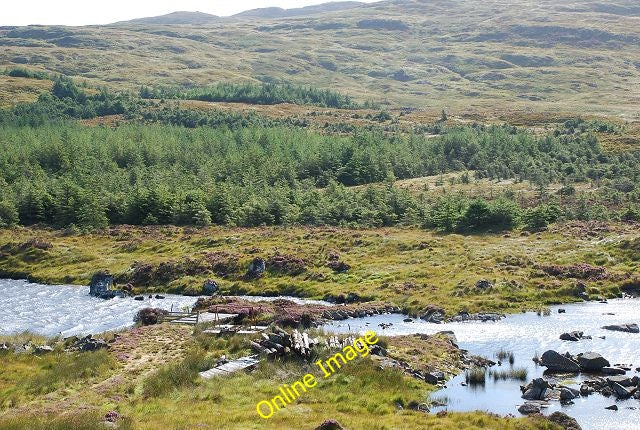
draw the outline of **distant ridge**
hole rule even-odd
[[[253,9],[233,15],[233,17],[244,18],[280,18],[300,16],[306,16],[323,13],[353,9],[361,6],[367,3],[355,1],[340,1],[336,2],[331,2],[298,8],[285,9],[277,7],[272,7]]]
[[[145,24],[168,25],[202,25],[224,21],[230,18],[240,18],[244,19],[248,18],[269,19],[304,16],[310,16],[318,14],[347,10],[356,8],[366,4],[366,3],[355,1],[337,1],[297,8],[286,9],[275,7],[259,8],[245,11],[229,17],[222,17],[201,12],[178,11],[164,15],[152,17],[146,17],[117,22],[113,24]]]
[[[179,11],[159,16],[141,18],[125,21],[116,22],[115,24],[147,24],[170,25],[190,25],[188,24],[197,25],[208,24],[221,21],[224,18],[214,15],[201,12]]]

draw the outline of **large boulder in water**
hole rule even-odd
[[[550,384],[542,378],[536,378],[527,385],[520,388],[523,392],[522,397],[527,400],[543,400],[545,397],[545,392],[551,388]]]
[[[602,327],[604,329],[614,331],[618,331],[632,333],[640,333],[640,329],[637,324],[633,323],[635,324],[628,324],[610,325]]]
[[[526,402],[518,408],[518,410],[521,414],[526,415],[539,414],[541,410],[541,406],[539,403],[533,402]]]
[[[106,272],[97,272],[92,276],[89,287],[90,289],[89,293],[91,296],[103,298],[107,299],[115,297],[118,293],[112,289],[113,284],[114,280],[114,277]]]
[[[540,364],[545,367],[550,371],[555,372],[561,372],[580,373],[580,365],[571,358],[570,356],[564,355],[552,350],[548,350],[541,356]]]
[[[577,355],[577,359],[579,364],[583,371],[600,371],[602,368],[610,366],[609,361],[604,358],[599,354],[595,352],[585,352],[587,353]]]

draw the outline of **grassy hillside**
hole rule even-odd
[[[363,100],[387,101],[391,106],[409,106],[439,109],[445,107],[454,111],[497,110],[571,111],[577,113],[602,113],[638,117],[640,65],[638,8],[634,0],[556,2],[547,0],[533,3],[523,0],[499,0],[490,3],[476,0],[460,2],[403,0],[374,3],[349,10],[317,13],[311,17],[261,18],[229,18],[219,22],[194,25],[125,24],[97,27],[25,27],[0,29],[0,66],[16,65],[75,76],[94,84],[137,90],[140,85],[207,85],[222,81],[279,81],[335,89]]]

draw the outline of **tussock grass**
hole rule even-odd
[[[147,398],[158,397],[165,395],[177,389],[188,387],[196,384],[199,372],[209,369],[215,365],[216,360],[208,356],[203,352],[198,350],[194,350],[178,363],[174,363],[163,366],[144,380],[142,390],[143,397]]]
[[[513,353],[513,352],[505,350],[506,349],[500,349],[496,354],[496,358],[501,361],[503,361],[503,362],[508,360],[509,364],[513,365],[515,361],[515,357]]]
[[[107,351],[103,350],[91,352],[68,354],[63,353],[55,355],[55,357],[48,357],[48,362],[39,373],[28,380],[27,385],[28,391],[35,394],[45,394],[53,391],[63,385],[103,375],[110,369],[115,366],[115,361]]]
[[[505,380],[512,380],[527,381],[528,371],[526,368],[511,368],[513,369],[501,370],[494,370],[490,372],[491,376],[493,377],[494,381]]]
[[[477,367],[473,367],[466,371],[465,376],[465,380],[467,384],[472,385],[485,385],[486,381],[487,370],[485,368]]]

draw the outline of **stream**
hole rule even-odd
[[[429,334],[449,330],[455,333],[460,347],[475,355],[479,355],[497,361],[496,354],[501,350],[512,351],[514,358],[513,368],[527,368],[527,381],[497,380],[487,374],[485,385],[461,385],[466,381],[464,373],[449,380],[445,388],[433,394],[432,399],[446,402],[446,406],[433,408],[432,413],[444,409],[451,411],[467,411],[482,410],[502,415],[511,414],[519,416],[517,407],[524,403],[519,387],[535,378],[542,376],[545,368],[537,366],[532,359],[549,349],[575,354],[594,350],[610,361],[611,365],[620,364],[633,365],[633,369],[640,366],[640,335],[600,329],[605,325],[625,323],[640,323],[640,299],[618,299],[607,303],[589,302],[551,307],[551,315],[541,316],[531,312],[508,316],[499,322],[468,322],[435,324],[417,320],[403,323],[404,315],[388,314],[333,322],[322,327],[328,332],[343,333],[363,333],[369,329],[386,336],[420,333]],[[640,400],[618,400],[595,393],[587,397],[580,397],[574,400],[574,404],[564,406],[552,400],[543,413],[549,414],[555,411],[562,411],[575,418],[585,430],[594,430],[614,427],[618,429],[638,429],[640,417]],[[575,330],[584,331],[585,335],[591,335],[594,339],[572,342],[559,340],[560,334]],[[571,376],[569,380],[545,375],[545,379],[578,388],[585,375]],[[504,370],[509,368],[510,363],[506,359],[500,367],[496,366],[490,370]],[[619,407],[618,411],[604,410],[613,403]],[[393,324],[385,330],[380,327],[380,323]],[[632,370],[626,374],[632,376],[638,373]],[[567,313],[557,313],[561,307]]]

